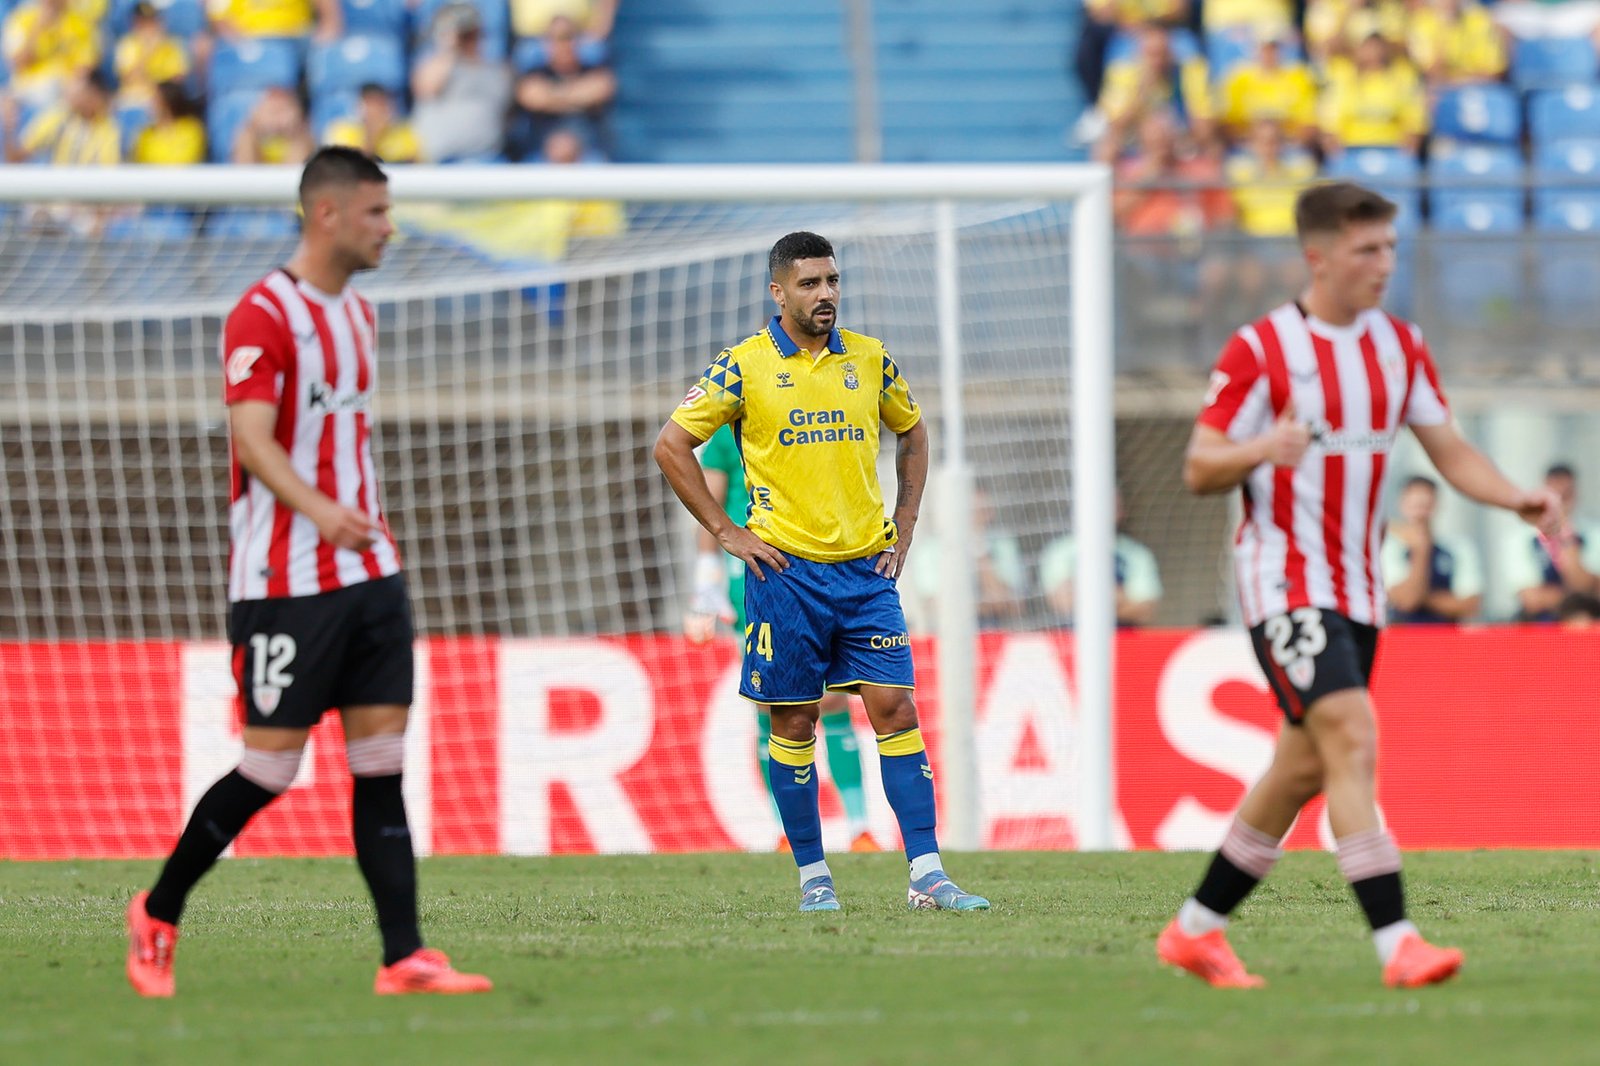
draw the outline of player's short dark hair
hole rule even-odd
[[[1347,225],[1371,222],[1388,222],[1393,220],[1398,210],[1397,205],[1377,192],[1352,182],[1340,181],[1315,184],[1300,193],[1295,204],[1296,235],[1303,241],[1314,234],[1339,234]]]
[[[1576,481],[1577,477],[1575,468],[1567,462],[1557,462],[1550,465],[1545,472],[1545,478],[1563,478]]]
[[[358,92],[359,96],[365,97],[369,95],[380,94],[387,99],[391,98],[390,90],[382,84],[374,81],[369,81],[360,85]]]
[[[1438,485],[1434,479],[1426,475],[1419,475],[1410,476],[1402,485],[1402,492],[1417,487],[1425,487],[1437,495]]]
[[[825,238],[810,231],[796,231],[785,235],[774,244],[769,254],[769,273],[773,279],[788,272],[797,260],[833,257],[835,253],[832,244]]]
[[[1563,621],[1575,618],[1585,618],[1593,620],[1600,620],[1600,599],[1592,595],[1579,592],[1572,592],[1563,597],[1558,609],[1558,618]]]
[[[327,146],[317,150],[305,164],[299,184],[299,198],[303,209],[308,208],[312,197],[318,192],[330,186],[351,186],[367,183],[387,183],[387,177],[374,157],[358,149],[341,146]]]

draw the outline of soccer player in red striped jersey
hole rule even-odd
[[[415,861],[402,792],[404,737],[413,685],[411,612],[398,552],[379,505],[369,410],[377,367],[375,320],[371,306],[347,285],[352,274],[377,267],[392,230],[387,178],[372,157],[350,148],[324,148],[306,162],[299,188],[303,236],[291,260],[246,291],[225,322],[222,351],[232,455],[230,638],[244,729],[241,763],[202,796],[152,890],[135,895],[127,910],[129,981],[143,996],[172,996],[177,925],[190,891],[253,816],[292,785],[311,729],[329,707],[340,710],[353,785],[352,826],[357,862],[374,901],[384,950],[374,987],[379,994],[480,992],[491,988],[488,978],[456,971],[442,953],[423,946],[417,919]]]
[[[1242,489],[1244,516],[1234,545],[1238,589],[1258,660],[1287,719],[1266,773],[1246,796],[1198,888],[1158,939],[1158,956],[1220,987],[1255,987],[1265,982],[1246,971],[1223,935],[1230,914],[1269,872],[1302,805],[1323,793],[1336,842],[1338,862],[1371,926],[1386,985],[1412,988],[1448,979],[1461,967],[1462,952],[1428,944],[1405,914],[1399,847],[1381,822],[1376,802],[1376,726],[1368,691],[1385,605],[1379,558],[1383,530],[1379,510],[1390,452],[1402,427],[1409,426],[1445,481],[1475,501],[1509,510],[1543,528],[1559,520],[1560,501],[1548,489],[1520,490],[1459,433],[1428,350],[1418,327],[1383,312],[1379,306],[1396,261],[1395,205],[1351,182],[1310,187],[1297,200],[1295,220],[1311,283],[1300,297],[1236,332],[1221,354],[1186,453],[1185,484],[1199,495]]]

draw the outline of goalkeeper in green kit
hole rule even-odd
[[[710,533],[701,528],[697,533],[698,554],[695,567],[693,597],[684,623],[686,635],[698,644],[713,640],[721,622],[743,640],[746,622],[744,604],[745,566],[742,560],[723,552]],[[852,724],[848,698],[843,692],[828,692],[821,701],[821,723],[828,754],[828,766],[846,813],[852,852],[881,851],[868,829],[859,746]],[[709,489],[731,519],[742,527],[748,515],[748,498],[741,458],[730,426],[724,425],[704,445],[699,456]],[[770,785],[767,764],[769,757],[770,716],[764,708],[758,714],[757,753],[762,780]],[[788,841],[780,835],[777,850],[788,851]]]

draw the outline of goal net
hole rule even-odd
[[[1102,170],[1065,167],[805,170],[598,168],[553,175],[505,168],[395,171],[397,236],[381,269],[354,282],[378,308],[375,449],[386,509],[403,551],[419,631],[417,708],[408,741],[407,785],[418,844],[436,853],[770,849],[779,832],[757,771],[753,709],[738,697],[734,635],[699,646],[680,635],[691,579],[692,525],[649,455],[657,430],[713,355],[761,328],[771,313],[765,254],[778,235],[803,227],[833,239],[843,276],[842,325],[884,339],[922,405],[934,440],[934,470],[902,590],[912,628],[922,714],[938,767],[942,818],[953,846],[1109,846],[1110,566],[1062,567],[1067,536],[1080,557],[1110,559],[1109,251]],[[238,758],[237,715],[225,639],[227,437],[219,355],[221,321],[242,291],[294,249],[291,172],[218,168],[161,176],[22,169],[0,177],[0,463],[0,570],[10,594],[0,604],[0,807],[0,858],[161,855],[197,796]],[[319,726],[297,785],[238,841],[240,855],[347,851],[348,787],[336,715]],[[899,838],[879,786],[871,728],[854,705],[870,829],[886,848]],[[847,833],[841,796],[824,785],[826,841],[838,847]],[[892,502],[894,438],[885,436],[880,467]],[[1065,629],[1075,599],[1088,625]]]

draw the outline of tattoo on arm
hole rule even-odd
[[[909,460],[917,454],[917,441],[910,435],[899,436],[896,461],[897,489],[896,509],[909,505],[912,489],[908,475]]]

